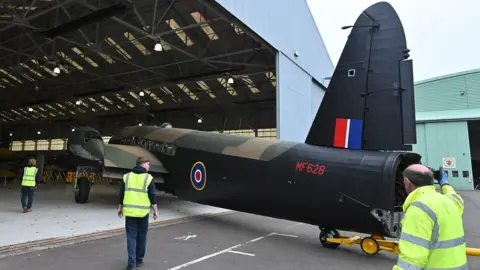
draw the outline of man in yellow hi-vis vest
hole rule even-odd
[[[416,164],[408,167],[404,172],[404,181],[406,190],[409,194],[403,206],[405,215],[402,221],[402,231],[399,243],[400,252],[397,263],[392,270],[427,269],[467,269],[466,247],[462,217],[464,209],[464,199],[449,185],[447,174],[442,170],[439,182],[443,194],[437,192],[434,183],[434,172],[424,165]]]
[[[124,175],[120,193],[120,199],[118,213],[119,217],[125,216],[126,220],[125,226],[126,226],[128,261],[127,269],[131,269],[144,265],[143,260],[145,255],[149,220],[150,207],[154,209],[153,216],[155,220],[158,216],[158,211],[156,201],[155,187],[152,176],[148,172],[150,165],[150,161],[141,157],[137,159],[136,165],[131,172]]]
[[[26,167],[23,168],[21,187],[21,200],[22,208],[24,213],[33,211],[31,210],[33,203],[34,191],[39,184],[41,180],[40,174],[36,165],[36,159],[30,158]],[[28,197],[28,202],[27,200]]]

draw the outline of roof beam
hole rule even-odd
[[[112,17],[112,20],[128,28],[152,39],[153,40],[157,40],[156,36],[149,33],[127,22],[116,17]],[[218,69],[218,67],[210,63],[204,59],[199,58],[196,56],[180,48],[165,41],[162,42],[164,42],[172,48],[192,58],[202,62],[207,65],[215,69]],[[93,10],[97,10],[97,7],[94,6],[88,3],[81,1],[83,5]]]

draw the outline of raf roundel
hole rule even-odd
[[[190,175],[190,179],[192,184],[195,189],[200,191],[204,189],[206,182],[207,178],[205,165],[201,162],[195,162],[191,169]]]

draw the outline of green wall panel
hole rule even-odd
[[[471,159],[467,122],[460,122],[417,123],[417,144],[413,146],[413,151],[422,155],[422,163],[433,168],[437,168],[442,165],[442,158],[447,157],[452,157],[456,159],[456,168],[452,169],[447,169],[450,184],[455,188],[459,190],[473,190]],[[462,175],[465,170],[469,176]],[[452,175],[457,172],[457,176]]]
[[[444,111],[455,110],[476,109],[480,109],[480,69],[451,74],[421,81],[415,83],[414,91],[415,91],[415,104],[417,112],[425,112]]]

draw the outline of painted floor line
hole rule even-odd
[[[248,253],[237,251],[231,250],[227,252],[237,254],[243,255],[250,256],[255,256],[255,254]]]
[[[197,259],[175,267],[167,269],[168,270],[178,270],[186,267],[203,261],[222,254],[227,252],[232,253],[236,253],[249,256],[256,256],[253,254],[246,253],[235,251],[232,250],[249,244],[258,241],[273,235],[277,235],[291,237],[297,237],[297,236],[282,234],[280,234],[273,232],[263,236],[250,240],[242,244],[239,244],[223,250],[202,257]]]
[[[299,236],[294,235],[282,234],[278,233],[274,233],[274,235],[282,236],[287,237],[297,238]]]

